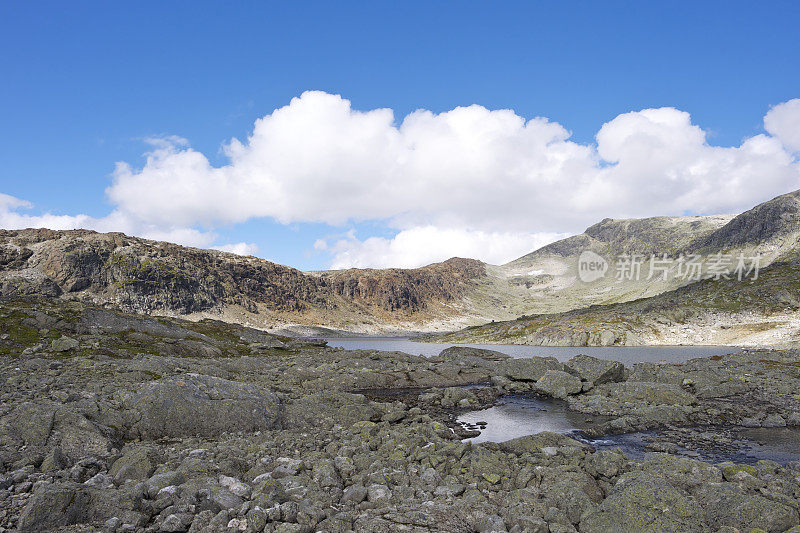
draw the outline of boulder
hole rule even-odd
[[[24,403],[15,408],[11,414],[0,427],[0,434],[4,433],[23,444],[28,446],[41,447],[46,444],[52,431],[54,422],[55,408],[51,404]]]
[[[641,470],[650,474],[660,477],[676,487],[687,491],[691,491],[707,483],[722,482],[723,475],[719,468],[705,462],[683,457],[678,457],[665,453],[649,453],[646,459],[640,466]]]
[[[91,457],[108,455],[113,447],[114,432],[111,428],[97,424],[79,413],[66,410],[61,410],[57,413],[54,434],[60,434],[60,446],[64,454],[73,461]]]
[[[348,427],[359,421],[381,420],[382,413],[372,405],[363,395],[332,391],[310,394],[285,405],[282,418],[282,426],[286,429],[299,429],[304,428],[331,427],[337,424]]]
[[[437,359],[450,362],[466,362],[480,366],[488,366],[496,362],[504,361],[510,359],[509,355],[497,351],[471,347],[453,346],[443,350],[438,356]]]
[[[107,488],[98,488],[88,485],[80,485],[73,483],[55,483],[40,485],[30,498],[23,509],[18,522],[18,531],[23,532],[31,532],[56,529],[75,524],[96,523],[116,517],[129,524],[139,525],[145,517],[134,509],[137,509],[136,495]]]
[[[564,370],[564,366],[554,357],[530,357],[532,358],[510,359],[506,360],[498,365],[498,374],[506,377],[515,381],[538,381],[549,370]]]
[[[706,532],[710,531],[702,509],[695,501],[675,488],[662,478],[641,472],[622,475],[608,497],[601,503],[599,507],[581,520],[579,531],[589,533],[638,533],[643,531],[662,532]]]
[[[181,376],[164,378],[146,383],[136,393],[124,395],[122,402],[129,418],[129,436],[151,439],[166,437],[201,436],[213,437],[225,432],[245,431],[250,432],[275,428],[279,425],[280,399],[272,392],[257,386],[199,374],[186,374]]]
[[[72,338],[65,336],[63,336],[58,339],[53,340],[51,344],[51,349],[56,352],[64,352],[76,349],[79,345],[78,341]]]
[[[582,382],[579,378],[569,373],[559,370],[548,370],[536,383],[536,389],[540,392],[556,398],[565,398],[572,395],[577,394],[582,391]]]
[[[748,494],[734,484],[719,483],[705,485],[698,490],[696,496],[703,504],[708,522],[713,524],[717,527],[726,526],[745,531],[749,531],[757,528],[771,533],[785,531],[798,524],[798,514],[796,510],[786,505],[766,498],[758,494]]]
[[[127,449],[120,458],[115,461],[110,469],[109,473],[116,481],[121,483],[128,479],[140,480],[144,480],[149,478],[155,469],[158,463],[158,456],[154,449],[147,446],[134,446]]]
[[[503,451],[519,455],[535,453],[540,453],[547,448],[558,448],[567,447],[579,449],[588,452],[594,449],[589,445],[558,433],[546,431],[531,435],[523,436],[500,443],[500,447]]]
[[[605,360],[581,354],[578,354],[566,363],[567,371],[571,372],[578,376],[584,380],[589,381],[597,385],[605,383],[624,381],[625,377],[625,368],[623,364],[617,361]]]
[[[40,467],[40,471],[45,473],[54,472],[67,468],[70,464],[69,458],[65,456],[60,447],[56,446],[51,449],[45,457]]]
[[[676,385],[658,383],[625,381],[621,383],[608,383],[595,388],[595,394],[606,396],[620,403],[641,403],[663,405],[679,405],[688,406],[697,404],[697,398]]]

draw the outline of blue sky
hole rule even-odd
[[[145,166],[146,138],[180,135],[214,167],[229,163],[221,147],[233,137],[246,142],[255,121],[310,90],[343,96],[355,110],[393,109],[395,123],[421,108],[436,114],[476,103],[490,110],[511,109],[521,118],[546,117],[571,132],[570,142],[592,147],[600,127],[621,114],[668,106],[691,114],[691,123],[705,131],[707,145],[738,148],[745,139],[764,133],[763,119],[771,107],[800,97],[798,2],[609,2],[369,2],[140,2],[126,6],[105,2],[3,2],[0,7],[0,71],[4,80],[0,85],[0,192],[33,204],[20,212],[33,217],[45,213],[103,218],[120,206],[105,194],[117,161],[128,162],[135,171]],[[212,244],[244,242],[256,245],[261,256],[305,269],[398,262],[399,247],[389,254],[386,244],[398,233],[423,227],[497,234],[509,222],[496,213],[485,213],[473,224],[466,200],[448,217],[415,212],[413,204],[369,214],[312,216],[308,210],[276,223],[272,212],[254,210],[244,221],[223,214],[211,221],[192,220],[184,224],[215,235]],[[714,211],[744,207],[796,183],[796,155],[788,134],[770,134],[788,146],[789,166],[763,171],[775,174],[761,194],[743,186],[718,204],[653,202],[651,213],[637,204],[650,201],[645,197],[625,205],[609,203],[573,219],[531,217],[529,224],[513,222],[513,250],[525,240],[577,231],[607,208],[609,216]],[[718,183],[710,179],[708,188],[686,192],[693,199]],[[794,115],[785,115],[783,131],[796,125]],[[365,239],[375,236],[383,240],[365,248]],[[619,177],[614,183],[627,183],[633,178]],[[366,176],[363,187],[375,185]]]

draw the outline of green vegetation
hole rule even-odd
[[[0,340],[0,355],[18,354],[27,347],[32,346],[39,342],[40,336],[39,331],[35,328],[25,323],[25,319],[29,316],[21,311],[15,310],[9,313],[7,308],[0,308],[0,335],[8,335],[8,339]]]

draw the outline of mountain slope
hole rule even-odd
[[[260,259],[136,238],[117,233],[103,234],[87,231],[20,230],[0,232],[0,295],[42,294],[117,306],[124,310],[142,313],[223,316],[230,320],[268,326],[294,323],[344,328],[358,324],[390,327],[404,324],[423,326],[426,322],[449,319],[458,313],[452,310],[486,273],[482,262],[457,258],[418,269],[350,270],[313,275]]]
[[[656,296],[628,302],[597,306],[563,313],[523,316],[515,320],[487,324],[430,339],[440,342],[504,343],[558,346],[635,346],[639,345],[712,344],[763,346],[774,345],[795,345],[800,342],[800,254],[794,252],[760,271],[757,279],[705,279]]]
[[[779,241],[782,246],[786,246],[791,249],[796,247],[798,242],[798,230],[800,226],[800,191],[794,191],[761,204],[733,218],[729,223],[710,234],[698,240],[695,244],[694,249],[707,249],[720,250],[741,247],[762,245]]]
[[[800,337],[800,190],[763,203],[737,216],[693,217],[672,219],[663,217],[626,221],[606,220],[587,229],[585,233],[547,246],[508,264],[506,268],[520,270],[540,268],[537,275],[556,264],[561,267],[560,276],[554,275],[538,286],[547,289],[561,283],[557,293],[562,299],[581,298],[587,307],[552,313],[535,312],[531,315],[459,331],[437,339],[452,342],[495,342],[546,345],[721,344],[762,345],[799,343]],[[760,258],[761,271],[757,280],[705,279],[691,283],[675,275],[677,266],[670,270],[668,280],[620,280],[611,275],[592,283],[579,283],[575,267],[580,253],[589,250],[610,259],[619,254],[666,254],[673,258],[683,254],[702,254],[705,258],[727,253],[732,261],[739,255]],[[647,272],[650,261],[645,257],[641,272]]]
[[[800,190],[771,200],[737,216],[656,217],[626,220],[605,219],[580,234],[551,244],[504,265],[488,265],[476,260],[456,258],[417,269],[358,269],[307,273],[261,259],[146,240],[117,233],[101,234],[86,230],[58,231],[39,229],[0,232],[0,296],[39,294],[118,307],[122,310],[148,314],[182,315],[191,319],[214,318],[265,328],[318,326],[361,333],[394,333],[416,331],[451,331],[492,321],[510,321],[521,315],[528,317],[542,315],[579,316],[578,311],[593,306],[614,306],[614,314],[626,304],[641,301],[679,290],[693,281],[679,276],[679,266],[672,265],[663,276],[653,275],[656,258],[666,255],[673,259],[682,254],[760,254],[762,267],[777,261],[792,264],[800,242]],[[654,333],[658,328],[614,330],[600,338],[585,338],[586,328],[573,342],[604,343],[666,342],[689,337]],[[579,257],[587,250],[606,259],[609,268],[601,278],[586,284],[578,275]],[[619,275],[620,255],[635,254],[642,259],[640,276],[629,278]],[[564,343],[564,337],[557,331],[551,335],[527,335],[522,342]],[[486,340],[502,340],[521,328],[507,330],[486,329]],[[622,321],[635,322],[633,315]]]

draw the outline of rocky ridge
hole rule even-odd
[[[115,306],[128,312],[182,315],[198,318],[218,316],[232,321],[252,323],[267,327],[290,323],[344,327],[373,323],[391,326],[398,322],[421,323],[451,314],[450,308],[460,303],[476,282],[486,275],[483,264],[474,260],[456,258],[418,269],[358,270],[338,271],[313,275],[252,257],[242,257],[223,252],[196,249],[131,237],[117,233],[103,234],[87,231],[20,230],[0,232],[0,295],[13,296],[37,294]]]
[[[800,287],[797,282],[800,272],[800,258],[791,256],[763,268],[757,280],[707,279],[656,296],[628,302],[594,306],[564,313],[524,316],[512,321],[498,322],[470,328],[449,334],[425,337],[430,340],[442,342],[503,343],[551,346],[609,346],[672,345],[680,344],[762,346],[796,344],[800,338],[800,322],[796,319],[800,306]]]
[[[276,330],[287,327],[303,332],[315,327],[369,334],[450,331],[494,321],[498,323],[456,334],[449,338],[556,345],[618,345],[691,343],[788,344],[800,333],[800,322],[795,305],[797,288],[790,277],[800,251],[800,190],[768,201],[738,216],[657,217],[637,220],[604,220],[578,235],[552,244],[505,265],[488,265],[475,260],[457,258],[416,269],[359,269],[307,273],[259,259],[112,234],[98,234],[90,231],[0,230],[0,296],[41,295],[114,307],[130,312],[187,317],[193,320],[212,318]],[[761,254],[761,266],[772,281],[734,284],[725,279],[691,283],[670,271],[667,276],[641,276],[637,279],[619,279],[612,272],[591,284],[578,281],[577,268],[580,253],[589,250],[611,260],[621,254],[635,253],[644,256],[641,272],[648,272],[651,255],[676,257],[681,254]],[[767,306],[752,296],[764,289]],[[732,314],[723,300],[738,302]]]

